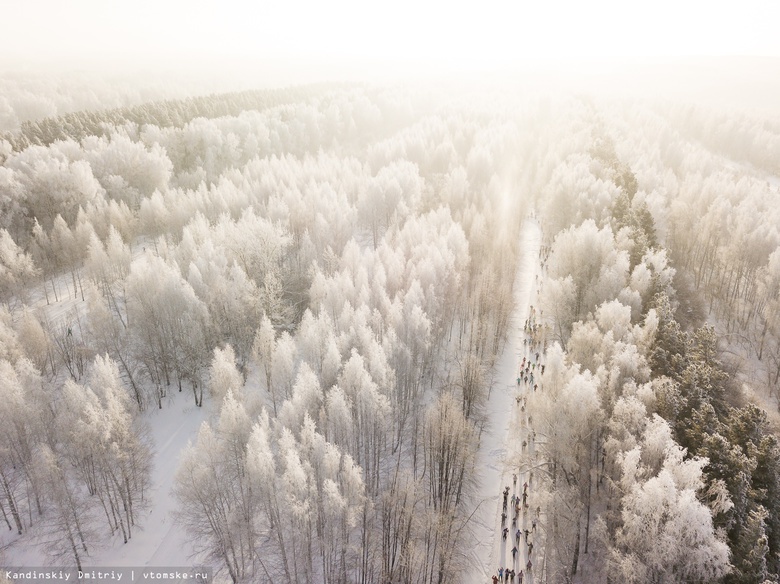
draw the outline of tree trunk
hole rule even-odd
[[[5,521],[10,531],[14,530],[9,520],[5,510],[5,506],[2,504],[2,500],[0,498],[0,511],[2,511],[2,514]]]
[[[572,562],[571,575],[573,576],[577,574],[578,564],[579,551],[580,547],[580,538],[581,526],[580,517],[578,516],[577,522],[575,544]]]
[[[2,479],[3,488],[12,516],[17,527],[18,534],[21,535],[23,532],[23,528],[20,516],[12,494],[10,488],[10,486],[4,473],[0,472],[0,476]]]

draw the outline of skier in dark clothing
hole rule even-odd
[[[506,540],[509,529],[505,527],[502,532],[502,539],[505,540]]]
[[[517,547],[513,547],[511,551],[513,556],[513,560],[515,558],[518,551]]]

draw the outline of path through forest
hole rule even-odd
[[[482,433],[477,463],[477,476],[480,483],[477,496],[479,505],[473,521],[473,535],[475,543],[470,553],[470,570],[463,582],[492,583],[491,577],[500,567],[514,569],[518,575],[522,569],[525,573],[529,550],[526,540],[525,529],[529,532],[528,542],[532,543],[537,533],[532,524],[535,513],[533,486],[530,473],[520,470],[522,458],[536,456],[522,399],[525,391],[532,391],[533,384],[517,383],[523,358],[532,359],[523,325],[531,314],[531,307],[536,301],[536,277],[539,272],[539,253],[541,242],[541,230],[535,219],[525,219],[520,230],[519,260],[514,287],[514,308],[510,323],[509,337],[495,369],[493,383],[486,409],[488,424]],[[509,486],[505,528],[509,529],[506,540],[502,539],[502,491]],[[521,499],[518,525],[512,525],[515,514],[512,495]],[[533,567],[522,583],[534,583]],[[524,508],[522,498],[526,482],[528,509]],[[530,554],[533,562],[539,554],[538,549]],[[515,545],[519,551],[514,559],[511,550]],[[518,528],[521,532],[520,539],[515,538]],[[517,480],[513,481],[513,474],[517,474]]]

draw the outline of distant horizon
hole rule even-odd
[[[46,63],[95,61],[144,63],[151,60],[214,59],[257,59],[276,62],[385,62],[400,66],[419,63],[466,71],[500,68],[530,62],[564,61],[585,59],[664,58],[730,55],[780,57],[780,38],[774,27],[780,20],[780,3],[769,0],[745,0],[736,11],[731,4],[689,0],[684,3],[662,0],[647,8],[610,0],[594,0],[586,4],[562,0],[539,3],[517,3],[510,6],[496,0],[484,0],[453,5],[438,1],[399,0],[389,5],[368,5],[352,0],[334,0],[326,4],[302,0],[260,5],[237,0],[206,1],[195,4],[179,0],[137,0],[132,3],[109,3],[98,0],[74,0],[66,4],[53,0],[33,0],[6,5],[0,28],[0,53],[5,61]]]
[[[718,107],[757,110],[780,116],[780,56],[725,55],[721,56],[591,57],[526,61],[489,68],[449,68],[444,64],[420,60],[415,63],[386,59],[369,58],[333,61],[324,58],[270,59],[248,58],[223,59],[218,56],[195,55],[188,58],[160,58],[155,61],[96,59],[90,61],[18,62],[13,65],[0,59],[0,79],[23,81],[30,78],[58,80],[66,84],[88,83],[97,79],[104,83],[118,83],[141,90],[145,87],[168,87],[170,97],[300,85],[323,82],[444,84],[500,86],[538,93],[582,92],[613,97],[674,98]]]

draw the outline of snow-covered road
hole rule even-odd
[[[476,543],[471,552],[471,570],[464,582],[490,584],[492,575],[501,567],[526,572],[523,584],[533,583],[534,568],[528,574],[529,547],[526,543],[525,529],[529,532],[528,543],[532,544],[536,533],[532,524],[535,513],[533,483],[529,472],[521,470],[523,459],[535,456],[533,441],[522,399],[525,391],[532,391],[532,385],[516,383],[523,358],[532,359],[523,328],[536,298],[536,277],[539,271],[539,253],[541,242],[541,229],[534,219],[525,219],[520,232],[519,262],[514,287],[514,308],[510,324],[509,338],[497,363],[487,408],[489,423],[482,434],[476,472],[480,483],[478,494],[478,510],[474,516],[472,533]],[[521,498],[518,525],[512,525],[515,514],[511,499],[513,495]],[[502,524],[503,489],[509,488],[506,523]],[[524,508],[522,498],[526,482],[528,507]],[[508,528],[507,539],[502,538],[502,527]],[[538,549],[529,556],[533,563],[538,554]],[[519,550],[515,558],[511,552],[515,546]],[[521,534],[519,540],[514,536],[519,528]]]

